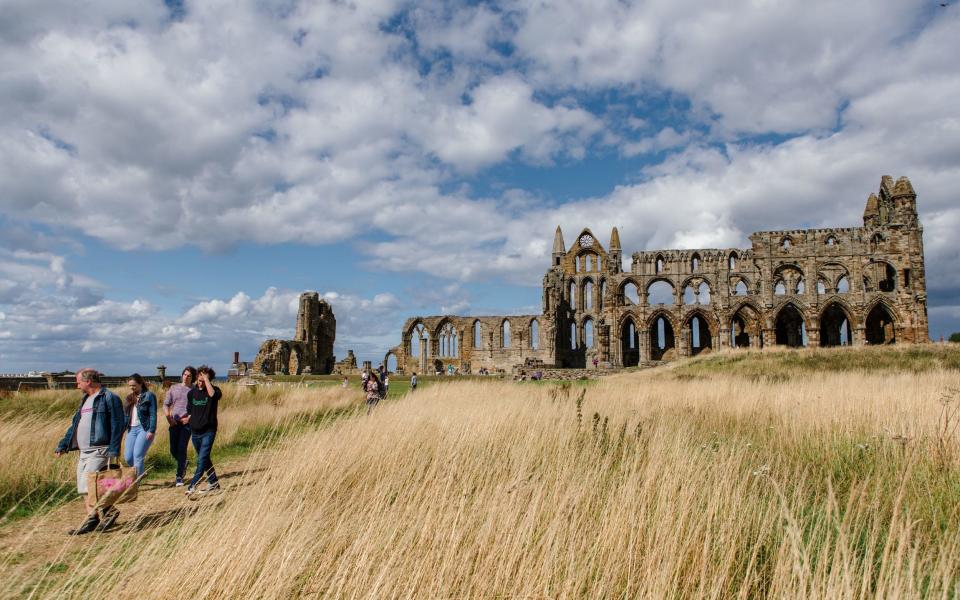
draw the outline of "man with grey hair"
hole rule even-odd
[[[100,373],[91,368],[83,368],[76,375],[77,388],[83,392],[83,398],[64,437],[56,448],[55,456],[59,457],[68,451],[79,450],[79,456],[76,476],[78,493],[84,496],[87,518],[80,528],[71,531],[72,536],[91,532],[99,525],[105,529],[114,523],[119,513],[116,508],[110,507],[104,512],[102,524],[101,518],[87,496],[87,474],[97,472],[107,467],[110,459],[118,457],[126,422],[125,414],[119,397],[102,386]]]

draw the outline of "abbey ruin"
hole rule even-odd
[[[908,178],[882,177],[879,193],[868,196],[861,227],[754,232],[750,248],[636,251],[627,269],[623,263],[619,233],[614,227],[606,249],[588,228],[580,232],[567,250],[560,227],[556,231],[550,267],[543,278],[542,313],[538,315],[464,317],[449,315],[410,318],[403,326],[401,344],[389,350],[383,361],[400,372],[432,372],[454,368],[466,373],[482,369],[508,371],[522,365],[533,366],[593,368],[624,367],[703,353],[718,349],[783,345],[792,347],[879,344],[929,341],[922,232],[916,209],[916,195]]]
[[[300,295],[295,334],[293,340],[270,339],[262,343],[254,361],[253,371],[266,374],[328,374],[332,372],[335,360],[333,349],[336,332],[336,320],[330,304],[321,298],[317,292],[306,292]]]

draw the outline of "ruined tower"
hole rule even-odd
[[[254,362],[254,370],[268,374],[300,374],[304,373],[329,374],[332,370],[335,359],[333,352],[336,330],[336,322],[332,308],[329,303],[320,298],[319,293],[314,291],[300,294],[299,303],[294,340],[270,339],[262,344]]]

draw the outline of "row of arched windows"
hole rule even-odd
[[[575,257],[575,272],[598,272],[602,270],[602,260],[600,256],[593,253],[585,253]]]
[[[691,272],[697,272],[701,269],[702,263],[702,259],[698,253],[694,253],[689,261],[689,268]],[[736,252],[731,252],[728,257],[727,262],[728,269],[731,271],[736,271],[738,262],[738,256]],[[658,274],[665,272],[666,263],[662,255],[658,255],[655,260],[655,273]]]
[[[599,288],[599,294],[595,294],[596,289],[593,282],[588,279],[582,283],[580,292],[578,295],[576,282],[572,281],[568,282],[567,297],[570,306],[586,310],[592,310],[596,304],[597,309],[603,310],[604,297],[606,293],[606,280],[601,280]],[[582,306],[578,304],[578,298],[582,300]]]
[[[451,358],[460,356],[461,344],[458,334],[452,323],[446,323],[440,330],[438,338],[438,352],[440,358]],[[410,355],[416,357],[420,355],[422,343],[429,354],[429,343],[430,335],[422,323],[418,323],[411,332],[410,347]],[[500,323],[499,348],[509,348],[512,344],[512,330],[510,321],[506,319]],[[535,350],[539,350],[540,333],[539,320],[533,319],[530,324],[529,348]],[[483,329],[481,321],[475,320],[472,329],[472,345],[474,349],[482,349]]]

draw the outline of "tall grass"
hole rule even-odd
[[[942,392],[958,386],[956,371],[934,369],[919,373],[809,373],[778,382],[733,375],[668,377],[643,373],[611,377],[587,388],[556,388],[481,382],[443,384],[379,407],[370,417],[345,420],[295,438],[271,455],[266,471],[251,471],[229,489],[222,504],[207,504],[196,514],[183,514],[168,526],[117,536],[84,550],[61,577],[40,581],[38,595],[235,598],[284,598],[297,595],[336,597],[643,597],[666,598],[711,597],[955,597],[960,591],[960,490],[956,440],[938,435]],[[174,577],[164,565],[183,564]],[[27,583],[13,579],[10,590]],[[946,461],[935,458],[945,446]]]
[[[20,394],[0,399],[0,522],[29,514],[75,496],[75,479],[76,457],[72,453],[55,460],[52,453],[68,427],[79,402],[76,390],[53,390]],[[219,426],[215,449],[244,450],[263,442],[266,437],[277,437],[321,419],[341,413],[359,405],[361,397],[359,391],[336,388],[310,389],[293,389],[282,386],[260,387],[256,391],[229,384],[222,386],[223,397],[220,403]],[[175,466],[169,454],[168,430],[161,408],[157,408],[159,419],[156,437],[147,455],[146,466],[156,471]],[[162,403],[163,395],[161,390],[158,401]]]

